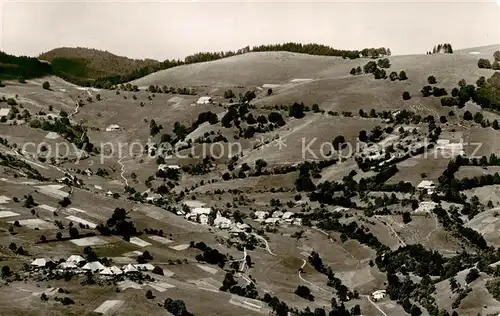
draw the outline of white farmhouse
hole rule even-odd
[[[211,97],[207,96],[203,96],[198,99],[196,103],[199,104],[209,104],[213,103],[213,99]]]
[[[41,268],[41,267],[45,267],[47,263],[47,260],[43,258],[39,258],[35,259],[32,263],[31,261],[31,266]]]
[[[229,229],[234,226],[234,225],[231,220],[225,217],[224,217],[218,212],[213,224],[215,226],[218,228],[223,229]]]
[[[11,109],[9,108],[0,108],[0,118],[3,117],[5,117],[9,115]]]
[[[256,221],[257,221],[261,222],[265,220],[265,219],[269,214],[268,212],[264,211],[257,211],[253,214],[256,216]]]
[[[117,131],[120,130],[120,126],[116,124],[113,124],[109,125],[106,129],[107,132]]]
[[[181,168],[180,167],[179,165],[173,165],[161,164],[159,165],[157,170],[166,171],[168,169],[173,169],[177,170]]]
[[[427,180],[423,180],[417,185],[417,189],[423,190],[426,189],[426,190],[430,189],[434,189],[435,187],[435,185],[433,181]]]
[[[198,221],[199,216],[203,215],[208,216],[211,212],[211,208],[200,207],[196,207],[196,208],[191,209],[191,211],[185,215],[185,218],[189,220],[196,221]]]
[[[384,298],[386,294],[386,290],[378,290],[374,292],[370,295],[372,296],[374,300],[380,300]]]

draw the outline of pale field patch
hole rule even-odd
[[[104,240],[96,236],[92,236],[94,237],[88,237],[76,239],[69,240],[73,243],[78,246],[84,247],[86,246],[103,245],[108,243]]]
[[[33,229],[37,228],[41,230],[57,229],[55,225],[49,222],[37,218],[35,219],[26,219],[20,220],[18,221],[21,226],[25,226],[30,228]],[[7,222],[12,224],[15,222],[13,221],[12,221]]]
[[[117,310],[123,303],[123,301],[121,300],[108,300],[104,302],[101,305],[95,309],[94,312],[103,314],[105,315],[109,313]]]
[[[172,246],[168,247],[170,248],[177,251],[180,251],[188,249],[191,246],[188,244],[179,244],[181,245]]]
[[[130,238],[129,242],[136,245],[140,247],[144,247],[149,246],[152,244],[150,243],[145,241],[137,237],[133,237],[131,238]]]
[[[168,244],[174,242],[174,241],[164,237],[160,236],[152,235],[153,236],[148,236],[148,238],[154,241],[164,244]]]
[[[0,218],[4,218],[9,217],[19,216],[20,214],[10,211],[0,211]]]

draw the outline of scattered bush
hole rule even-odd
[[[490,69],[492,68],[490,61],[488,59],[480,58],[478,62],[478,66],[479,68]]]

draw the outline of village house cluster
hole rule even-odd
[[[71,255],[66,260],[59,263],[58,264],[51,260],[48,260],[44,258],[39,258],[35,259],[31,262],[30,266],[33,271],[54,270],[61,273],[66,272],[70,272],[76,274],[81,274],[89,272],[93,273],[97,273],[101,276],[106,277],[124,275],[146,271],[153,271],[154,267],[153,265],[148,263],[142,264],[129,264],[120,268],[114,265],[109,267],[104,266],[101,262],[98,261],[88,262],[82,257],[78,255]]]

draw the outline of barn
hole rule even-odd
[[[207,96],[203,96],[198,99],[196,103],[199,104],[209,104],[213,103],[213,99],[211,97]]]

